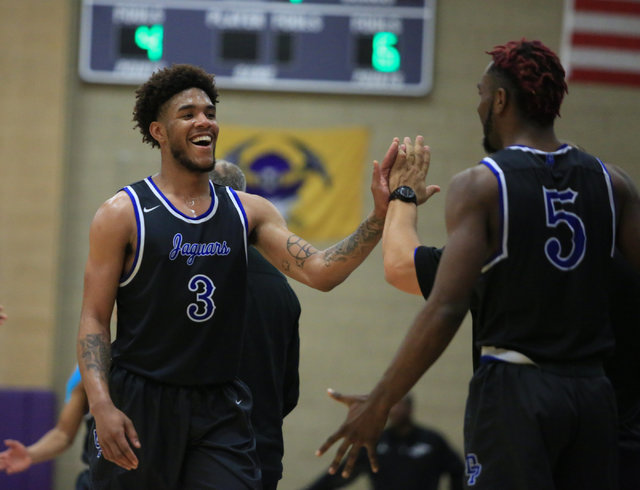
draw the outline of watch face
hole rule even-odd
[[[390,200],[396,199],[400,199],[401,201],[408,202],[412,202],[417,204],[417,200],[415,192],[411,187],[407,186],[400,186],[392,192],[391,197],[390,195]]]
[[[415,193],[411,188],[406,186],[401,186],[398,190],[400,194],[404,197],[408,199],[413,199],[411,198],[415,197]]]

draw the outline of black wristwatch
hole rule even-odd
[[[417,198],[414,190],[408,186],[405,185],[397,187],[389,196],[389,201],[393,200],[398,199],[404,202],[413,202],[417,207]]]

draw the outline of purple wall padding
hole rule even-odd
[[[5,450],[4,439],[17,439],[27,446],[33,443],[56,424],[55,411],[55,395],[52,391],[29,389],[0,389],[0,449]],[[10,475],[0,471],[0,489],[7,490],[49,490],[53,488],[53,462],[50,461],[34,465],[26,471],[18,474]]]

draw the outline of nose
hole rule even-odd
[[[195,125],[200,127],[204,126],[208,126],[212,124],[215,124],[215,119],[212,119],[208,117],[206,113],[199,113],[195,118]]]

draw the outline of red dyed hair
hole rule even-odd
[[[560,107],[563,99],[568,90],[565,80],[565,72],[556,54],[539,41],[527,41],[523,39],[497,46],[491,51],[486,53],[492,56],[493,62],[488,72],[494,75],[499,81],[506,83],[505,89],[513,91],[516,102],[521,111],[523,117],[542,126],[546,126],[552,124],[555,117],[560,115]]]

